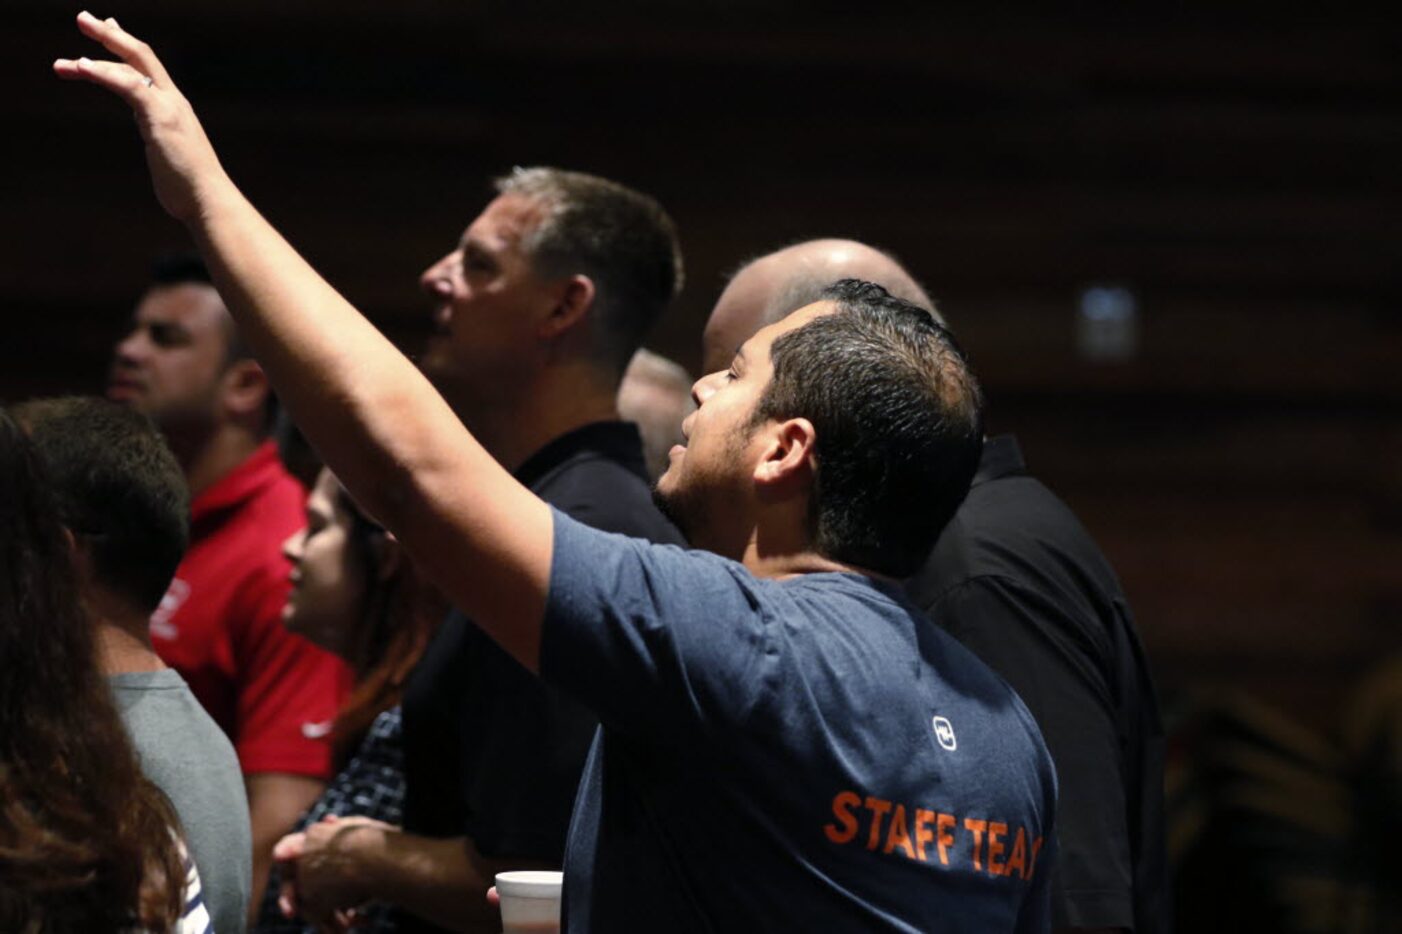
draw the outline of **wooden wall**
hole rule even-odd
[[[516,164],[553,163],[613,176],[659,195],[681,226],[689,264],[687,293],[651,345],[694,368],[701,324],[730,267],[790,239],[828,234],[862,237],[893,249],[924,279],[972,351],[989,391],[994,427],[1018,432],[1034,468],[1080,512],[1122,573],[1164,687],[1247,686],[1310,722],[1325,722],[1355,676],[1397,645],[1402,608],[1402,316],[1401,61],[1397,29],[1362,20],[1174,11],[1001,15],[817,3],[493,4],[458,2],[112,2],[102,9],[156,44],[202,114],[234,177],[315,264],[389,332],[412,346],[426,321],[416,273],[449,247],[485,199],[487,178]],[[0,398],[99,387],[107,351],[141,289],[151,254],[182,239],[151,198],[134,132],[122,107],[90,88],[63,85],[47,75],[51,58],[88,52],[61,3],[15,0],[0,31],[5,142],[0,159]],[[1086,363],[1073,343],[1077,292],[1091,282],[1125,283],[1140,299],[1140,352],[1124,363]]]

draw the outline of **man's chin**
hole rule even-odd
[[[416,361],[419,370],[432,382],[437,384],[438,379],[446,369],[445,365],[446,355],[436,339],[430,339]]]
[[[692,538],[688,520],[685,497],[676,492],[673,484],[668,482],[672,472],[670,468],[656,483],[652,490],[652,499],[657,508],[682,534],[689,543]]]
[[[108,385],[105,392],[105,396],[109,401],[135,408],[141,397],[142,393],[140,387],[127,383],[114,383]]]

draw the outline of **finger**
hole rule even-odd
[[[500,904],[500,899],[497,887],[494,885],[487,890],[486,897],[486,901],[491,905],[496,906]]]
[[[274,859],[280,862],[296,860],[303,855],[305,848],[305,833],[293,833],[282,837],[274,846],[272,853]]]
[[[164,67],[149,45],[126,32],[114,18],[101,20],[84,10],[77,19],[80,32],[98,42],[124,62],[144,74],[150,76],[163,87],[171,87],[172,83]]]
[[[277,902],[284,917],[290,919],[295,918],[298,914],[298,904],[295,884],[289,880],[284,880],[280,886]]]
[[[130,66],[122,63],[92,60],[85,58],[75,60],[59,59],[54,62],[54,71],[59,77],[71,80],[82,80],[102,86],[135,105],[143,92],[149,90],[146,77]]]

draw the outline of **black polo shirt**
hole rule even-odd
[[[484,856],[543,860],[560,865],[577,785],[598,722],[591,712],[533,676],[461,614],[453,611],[438,630],[407,683],[403,701],[403,732],[406,788],[404,830],[431,837],[468,836]],[[634,424],[622,422],[599,422],[579,428],[550,442],[517,470],[515,476],[543,500],[589,526],[661,543],[682,544],[681,536],[652,503],[640,437]]]
[[[1169,897],[1163,829],[1163,735],[1155,692],[1125,596],[1109,564],[1072,512],[1042,484],[1028,475],[1015,439],[1006,435],[988,440],[971,491],[908,589],[915,602],[1012,685],[1036,719],[1056,766],[1059,783],[1057,818],[1058,861],[1053,879],[1054,926],[1119,927],[1141,932],[1169,931]]]

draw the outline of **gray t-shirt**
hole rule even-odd
[[[231,743],[197,701],[180,675],[172,669],[109,676],[115,702],[136,748],[145,775],[169,797],[182,824],[184,836],[199,873],[214,931],[224,934],[244,931],[251,884],[251,831],[243,777]]]

